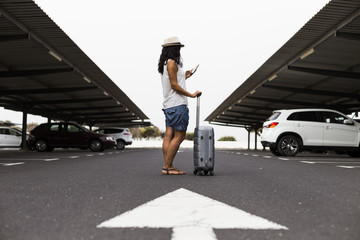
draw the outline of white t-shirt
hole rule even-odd
[[[161,76],[163,91],[163,109],[167,109],[173,107],[183,105],[188,105],[188,102],[187,97],[178,93],[171,88],[170,78],[169,77],[167,69],[167,63],[165,63],[164,66],[164,70],[162,75]],[[180,86],[185,90],[186,90],[186,82],[185,71],[180,66],[176,66],[178,67],[177,76],[177,81]]]

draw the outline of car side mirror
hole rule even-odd
[[[349,119],[345,119],[344,122],[345,125],[354,125],[354,122],[353,121]]]

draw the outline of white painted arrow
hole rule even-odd
[[[96,227],[101,228],[173,228],[172,240],[190,240],[195,239],[216,240],[216,236],[213,229],[253,229],[260,230],[264,229],[277,230],[288,230],[288,228],[228,205],[182,188],[151,201],[102,223]]]

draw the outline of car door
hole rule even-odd
[[[4,128],[0,129],[0,146],[7,147],[11,147],[20,146],[21,141],[21,137],[22,136],[18,137],[16,131],[8,128]]]
[[[54,146],[61,146],[62,140],[62,132],[63,128],[62,124],[58,123],[53,123],[55,124],[50,124],[48,128],[44,131],[43,136],[45,138],[49,145]]]
[[[64,141],[66,141],[66,146],[71,147],[85,147],[88,145],[89,139],[89,138],[84,130],[77,126],[73,124],[67,124],[65,134]]]
[[[306,146],[322,146],[323,140],[323,125],[318,119],[316,111],[299,111],[301,112],[296,112],[290,115],[288,118],[289,121],[294,121],[294,126],[295,132],[297,132],[301,137],[303,141],[303,145]]]
[[[324,111],[319,113],[324,124],[324,136],[323,145],[326,146],[352,147],[357,147],[359,144],[359,139],[358,126],[354,122],[354,121],[350,119],[345,116],[336,112]],[[343,123],[347,119],[353,123],[352,125]]]
[[[5,137],[4,131],[5,132],[3,128],[0,128],[0,146],[3,146]]]
[[[9,139],[8,139],[10,135],[9,129],[5,128],[0,128],[0,146],[8,146],[8,143]]]
[[[21,134],[17,132],[18,131],[12,129],[8,129],[9,131],[8,142],[9,146],[20,146],[22,139]]]

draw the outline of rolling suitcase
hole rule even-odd
[[[198,173],[206,175],[209,173],[212,177],[214,174],[215,152],[214,141],[214,129],[209,126],[199,126],[200,110],[200,95],[197,96],[196,119],[196,127],[194,131],[194,145],[193,149],[194,167],[194,176]]]

